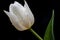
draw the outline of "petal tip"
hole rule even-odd
[[[27,4],[26,0],[24,0],[24,3]]]
[[[14,4],[19,3],[16,1],[14,1]]]
[[[2,10],[6,13],[9,13],[5,10]]]
[[[5,14],[9,16],[9,12],[5,10],[3,10]]]

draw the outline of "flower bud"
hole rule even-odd
[[[22,31],[26,30],[30,28],[31,28],[31,27],[34,23],[34,17],[26,1],[24,1],[25,3],[23,7],[20,3],[19,4],[16,0],[14,3],[15,4],[10,4],[9,8],[9,12],[8,12],[4,10],[4,11],[7,15],[9,18],[12,24],[17,30]]]

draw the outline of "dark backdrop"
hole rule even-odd
[[[38,0],[26,0],[30,8],[33,13],[35,18],[35,22],[33,26],[31,27],[43,38],[47,25],[51,17],[52,11],[53,8],[55,12],[55,18],[54,27],[54,31],[55,39],[58,40],[59,40],[58,35],[59,37],[59,28],[58,30],[59,26],[59,21],[60,17],[59,19],[60,15],[59,17],[60,9],[59,1],[60,3],[60,1],[48,0],[40,0],[42,1]],[[10,11],[9,10],[9,6],[12,2],[13,4],[15,0],[4,0],[0,0],[0,40],[37,40],[37,39],[32,33],[27,30],[26,31],[22,31],[22,32],[15,29],[11,23],[8,17],[3,11],[4,10]],[[17,1],[23,5],[24,5],[24,1],[22,0],[16,0]]]

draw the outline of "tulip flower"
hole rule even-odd
[[[9,12],[4,10],[4,11],[9,18],[12,24],[17,30],[22,31],[29,29],[30,29],[30,30],[39,40],[43,40],[42,39],[31,27],[34,23],[34,17],[26,1],[24,1],[25,5],[24,3],[24,6],[23,6],[19,3],[16,1],[12,4],[10,4],[9,8]]]
[[[16,0],[13,4],[10,4],[9,8],[9,12],[5,11],[4,9],[4,11],[8,16],[9,17],[11,22],[14,27],[20,31],[23,31],[28,29],[31,28],[31,27],[34,23],[34,17],[26,1],[24,1],[25,3],[23,7],[20,3],[19,4]]]

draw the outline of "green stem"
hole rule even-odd
[[[39,40],[43,40],[32,28],[30,28],[30,30]]]

